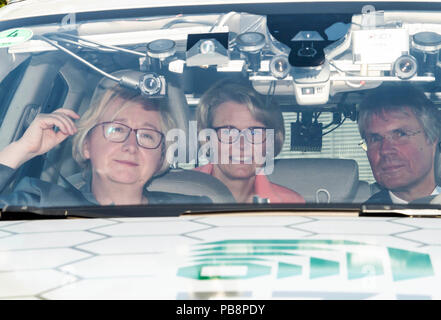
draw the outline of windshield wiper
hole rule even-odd
[[[238,207],[234,205],[227,206],[223,206],[218,209],[211,205],[208,211],[203,211],[204,208],[195,208],[184,213],[184,215],[231,214],[249,215],[253,214],[282,215],[319,216],[374,217],[397,217],[420,218],[441,218],[441,206],[437,206],[417,205],[370,205],[348,204],[308,204],[308,206],[291,204],[264,204],[254,205],[250,204],[248,205],[241,205]]]
[[[338,216],[358,216],[360,209],[358,205],[348,204],[337,205],[329,204],[308,204],[308,206],[301,204],[241,204],[235,203],[231,204],[219,203],[214,204],[162,204],[140,205],[114,206],[92,206],[70,207],[48,207],[44,208],[21,206],[8,206],[3,208],[0,213],[0,220],[50,219],[55,218],[81,217],[88,218],[141,217],[175,217],[191,215],[217,215],[221,214],[236,215],[269,215],[315,215]]]
[[[421,218],[441,218],[441,206],[436,206],[432,205],[429,207],[425,205],[367,205],[362,205],[360,212],[360,216],[381,217],[398,217]]]

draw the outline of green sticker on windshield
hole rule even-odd
[[[10,47],[11,46],[25,42],[32,38],[33,34],[32,30],[28,29],[18,28],[14,28],[16,29],[11,29],[1,32],[0,33],[0,48]]]

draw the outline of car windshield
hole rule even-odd
[[[320,207],[360,208],[365,205],[438,207],[440,203],[439,122],[441,24],[439,8],[400,7],[400,2],[388,7],[338,5],[329,13],[311,4],[203,6],[177,10],[135,8],[92,11],[87,14],[66,12],[32,17],[11,14],[17,2],[0,9],[6,17],[0,24],[0,208],[78,208],[139,206],[143,208],[165,208],[175,205],[185,209],[200,205],[209,212],[233,205],[246,209],[287,207],[301,209]]]

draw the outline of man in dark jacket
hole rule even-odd
[[[370,198],[366,203],[391,204],[405,204],[415,200],[440,193],[441,188],[436,185],[435,174],[435,156],[438,149],[440,130],[439,112],[433,103],[420,91],[414,87],[406,85],[394,87],[382,87],[371,92],[362,102],[359,108],[358,124],[360,133],[364,141],[373,174],[377,182],[383,189]]]

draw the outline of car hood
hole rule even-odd
[[[178,218],[137,218],[81,219],[27,221],[0,221],[0,298],[61,299],[203,299],[224,297],[242,299],[441,299],[441,240],[437,235],[441,228],[441,219],[408,218],[289,216],[219,216],[190,216]]]

